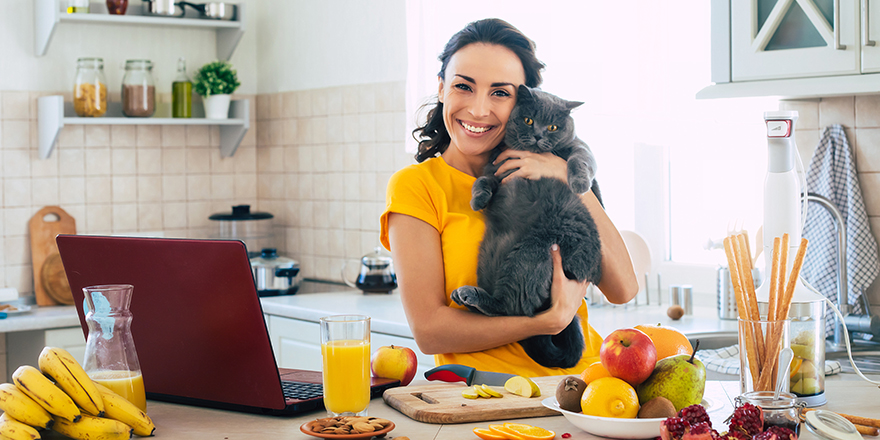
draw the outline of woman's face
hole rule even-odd
[[[525,82],[524,70],[521,62],[515,53],[503,46],[480,43],[475,43],[464,47],[453,54],[447,65],[444,78],[440,78],[439,101],[443,103],[443,115],[445,126],[451,138],[450,147],[467,156],[486,155],[503,140],[508,117],[515,104],[517,87]]]

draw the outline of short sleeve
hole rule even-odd
[[[390,213],[398,213],[412,216],[429,224],[440,232],[441,216],[438,208],[442,195],[442,191],[436,184],[428,172],[415,166],[409,166],[396,172],[389,181],[386,192],[386,207],[380,218],[381,227],[380,232],[380,241],[385,248],[390,250],[390,245],[388,237],[388,218]]]

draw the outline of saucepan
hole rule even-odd
[[[208,2],[199,4],[182,1],[178,4],[191,7],[199,11],[201,17],[205,18],[221,20],[234,20],[236,15],[237,9],[236,4],[224,2]]]
[[[177,3],[173,0],[143,0],[142,6],[144,15],[153,16],[159,16],[182,17],[185,13],[183,6]]]

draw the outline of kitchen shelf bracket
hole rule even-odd
[[[129,118],[121,115],[121,103],[109,103],[108,117],[79,117],[74,115],[71,102],[65,105],[62,95],[52,95],[38,98],[38,151],[40,159],[46,159],[50,157],[63,127],[68,124],[73,125],[201,125],[218,126],[220,135],[220,152],[223,157],[232,157],[236,151],[250,127],[250,116],[249,101],[245,99],[230,101],[230,119],[180,118],[162,118],[158,117],[142,118]]]
[[[36,56],[45,56],[55,30],[58,25],[63,22],[89,24],[115,24],[204,29],[215,30],[217,35],[216,42],[216,58],[229,61],[242,37],[245,29],[246,5],[238,4],[235,20],[231,21],[191,18],[191,11],[184,17],[162,17],[141,15],[139,2],[132,2],[126,15],[113,15],[105,13],[98,13],[62,14],[58,0],[34,0],[34,14],[35,50]],[[103,3],[92,3],[90,7],[96,11],[107,10]]]

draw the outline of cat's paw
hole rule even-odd
[[[483,289],[475,286],[462,286],[451,293],[451,299],[458,304],[467,307],[469,310],[487,314],[482,308],[481,310],[479,298],[484,291]]]
[[[568,167],[568,180],[570,188],[577,194],[583,194],[590,190],[594,175],[584,163],[580,162],[569,162]]]
[[[474,191],[471,202],[471,206],[474,211],[479,211],[485,209],[488,205],[492,195],[489,191]]]

